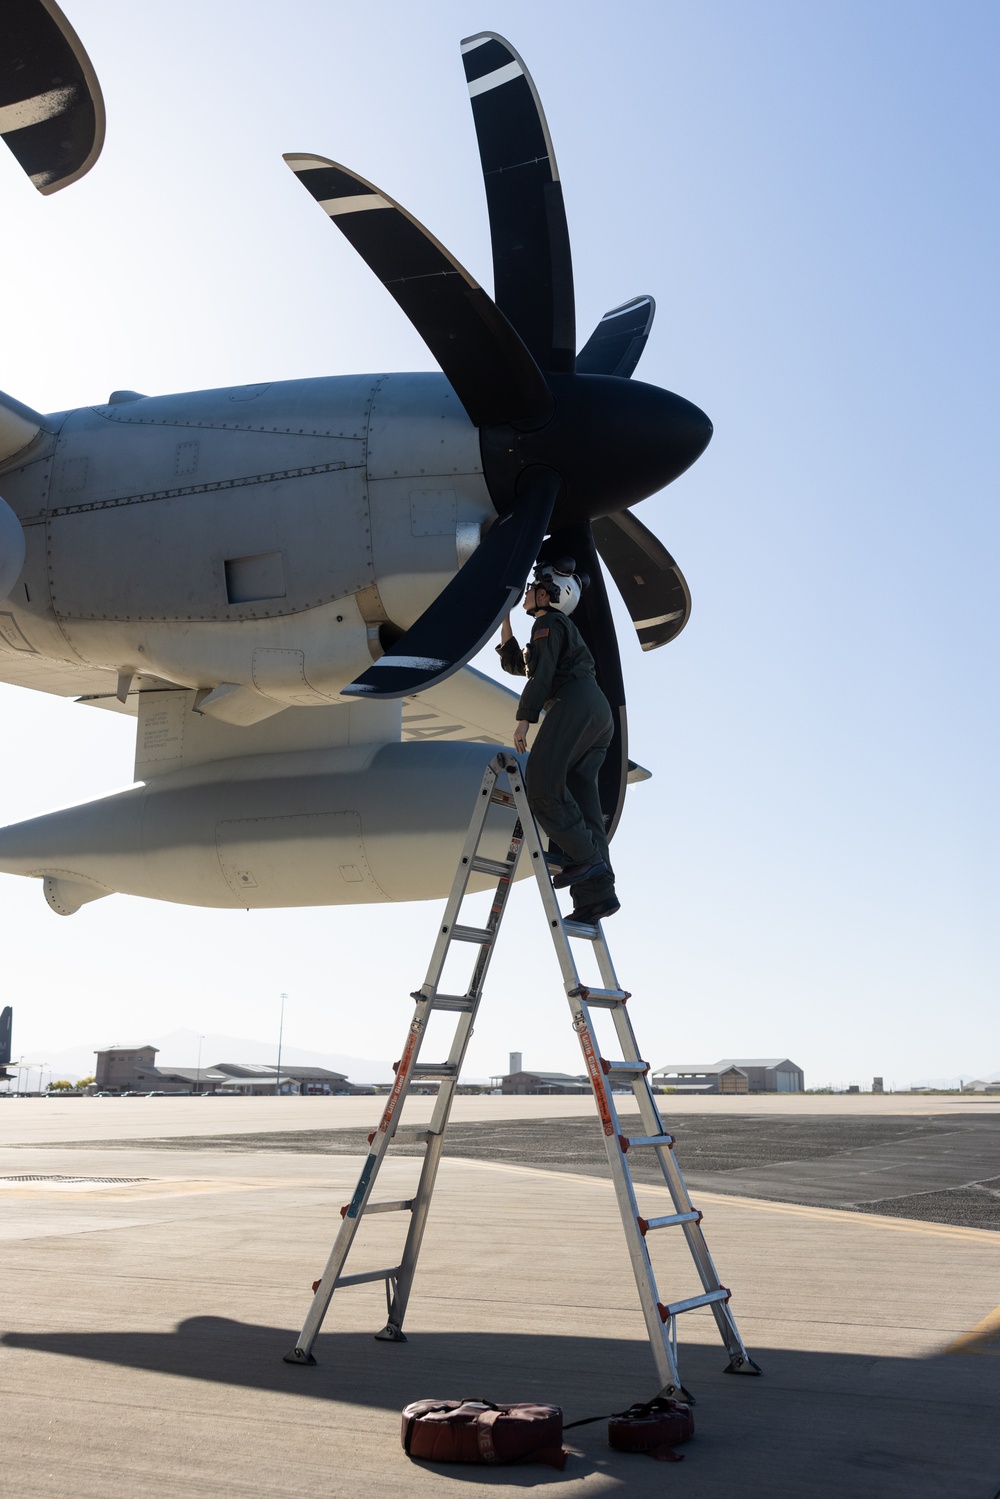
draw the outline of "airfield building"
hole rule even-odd
[[[651,1074],[654,1086],[680,1092],[696,1094],[792,1092],[804,1092],[804,1072],[789,1059],[770,1058],[766,1059],[724,1058],[712,1064],[666,1064]]]
[[[491,1080],[494,1087],[499,1087],[503,1095],[518,1094],[580,1095],[590,1093],[590,1084],[585,1076],[564,1074],[557,1072],[530,1072],[521,1071],[497,1077]]]
[[[196,1067],[158,1068],[155,1063],[157,1048],[150,1045],[111,1047],[97,1052],[94,1090],[112,1092],[215,1093],[250,1096],[273,1095],[277,1093],[312,1095],[349,1094],[360,1090],[350,1083],[346,1075],[317,1066],[282,1066],[279,1079],[277,1068],[270,1064],[242,1064],[223,1062]]]

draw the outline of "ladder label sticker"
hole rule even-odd
[[[379,1127],[380,1132],[385,1133],[397,1108],[400,1097],[409,1079],[410,1064],[418,1041],[418,1036],[411,1026],[403,1053],[397,1069],[395,1082],[388,1098]]]
[[[346,1217],[354,1219],[358,1216],[360,1206],[371,1178],[376,1162],[376,1156],[373,1152],[368,1157],[359,1179],[355,1193],[347,1209]]]
[[[605,1136],[610,1137],[616,1133],[607,1098],[600,1062],[595,1050],[589,1030],[585,1024],[580,1023],[577,1027],[583,1053]]]

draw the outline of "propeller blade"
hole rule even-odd
[[[676,563],[664,546],[628,509],[594,522],[593,529],[596,544],[621,594],[634,624],[642,650],[648,651],[668,643],[680,633],[690,616],[691,598],[687,584]]]
[[[510,44],[496,33],[486,32],[465,39],[461,45],[485,183],[491,231],[496,302],[524,340],[543,370],[573,371],[575,347],[575,309],[570,244],[562,192],[552,142],[537,90],[521,58]]]
[[[26,174],[43,195],[51,194],[80,178],[95,163],[103,146],[105,131],[104,103],[96,74],[81,42],[54,0],[4,0],[0,35],[0,134]]]
[[[494,523],[477,549],[444,590],[384,656],[345,689],[342,693],[380,699],[403,697],[436,685],[468,662],[494,632],[521,595],[527,575],[541,545],[562,481],[554,471],[539,466],[525,472],[512,508]]]
[[[577,356],[576,371],[583,374],[600,374],[629,378],[635,370],[644,349],[655,316],[655,303],[651,295],[635,298],[605,314],[584,347]]]
[[[362,177],[325,158],[287,153],[283,159],[385,286],[427,344],[475,425],[542,420],[551,413],[553,403],[545,379],[521,338],[488,295],[450,253],[407,211]]]
[[[610,838],[617,827],[623,806],[629,767],[627,721],[624,684],[616,631],[602,571],[590,525],[579,523],[562,528],[546,541],[543,558],[553,561],[566,556],[573,556],[578,571],[589,574],[590,582],[572,616],[594,658],[596,678],[612,709],[615,731],[599,776],[600,799]]]

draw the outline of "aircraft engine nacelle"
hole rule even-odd
[[[351,746],[231,760],[175,772],[117,794],[0,829],[0,871],[44,879],[45,896],[53,910],[68,915],[85,903],[115,892],[211,908],[270,908],[431,899],[445,897],[451,885],[478,788],[495,746],[448,742]],[[493,806],[483,854],[499,860],[507,854],[514,814]],[[487,878],[471,888],[487,888]]]
[[[25,538],[21,524],[16,514],[4,500],[0,498],[0,603],[7,598],[21,574],[25,558]]]

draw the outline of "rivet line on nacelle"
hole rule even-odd
[[[327,464],[310,466],[258,475],[232,480],[209,481],[198,485],[179,487],[118,498],[57,507],[43,513],[51,517],[93,512],[101,510],[200,494],[211,493],[281,481],[292,478],[313,476],[333,472],[362,471],[364,466],[360,464],[348,465],[343,459]]]

